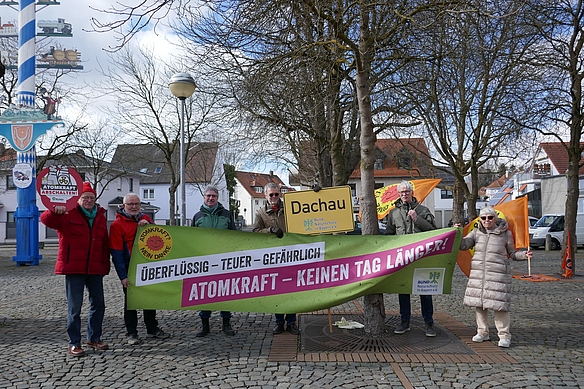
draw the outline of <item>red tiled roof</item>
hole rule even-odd
[[[17,156],[17,151],[11,148],[7,148],[9,149],[4,149],[3,153],[0,148],[0,161],[7,161],[16,160]]]
[[[250,172],[236,171],[236,177],[241,186],[254,198],[259,198],[263,199],[265,197],[262,190],[260,194],[254,190],[254,187],[259,187],[263,188],[267,184],[271,182],[276,184],[282,189],[289,191],[294,191],[295,189],[289,187],[276,175],[271,172],[269,174]]]
[[[557,170],[559,174],[564,174],[568,169],[569,163],[567,150],[565,148],[560,142],[541,142],[540,145],[541,149],[545,152],[548,157]],[[579,168],[579,174],[584,174],[584,166]],[[581,148],[584,144],[584,143],[580,143]]]
[[[375,144],[376,148],[376,158],[383,157],[383,169],[378,169],[374,170],[374,177],[433,177],[435,173],[431,161],[427,156],[429,153],[425,142],[423,138],[409,138],[407,139],[378,139]],[[400,154],[404,154],[411,158],[409,168],[404,168],[399,165]],[[359,178],[361,174],[359,164],[351,175],[350,178]]]
[[[498,189],[502,187],[507,181],[508,179],[506,174],[504,174],[496,180],[484,188],[494,189]]]

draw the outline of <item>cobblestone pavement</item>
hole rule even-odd
[[[234,313],[233,324],[238,334],[230,338],[220,332],[220,320],[216,312],[211,319],[212,331],[206,338],[196,338],[200,320],[194,311],[159,311],[158,316],[161,327],[173,336],[167,340],[147,339],[139,346],[125,345],[122,313],[123,299],[120,283],[113,272],[104,280],[107,305],[103,340],[110,344],[110,350],[103,352],[88,351],[84,358],[76,358],[67,356],[66,305],[63,276],[53,275],[56,252],[55,248],[42,250],[43,258],[39,266],[16,266],[10,258],[16,253],[13,247],[0,247],[0,388],[218,388],[529,388],[584,387],[584,277],[577,275],[574,279],[551,282],[534,282],[514,279],[514,297],[511,313],[513,338],[511,348],[504,350],[519,363],[515,364],[334,362],[269,362],[268,357],[273,339],[271,329],[274,325],[272,314]],[[474,310],[461,304],[466,278],[457,268],[454,277],[452,295],[435,296],[435,311],[447,313],[465,325],[474,328]],[[533,274],[540,273],[559,277],[560,253],[537,251],[531,267]],[[397,297],[386,294],[386,309],[397,309]],[[527,263],[514,263],[515,274],[527,274]],[[576,258],[576,266],[582,267],[584,256],[579,253]],[[85,300],[82,320],[86,320],[88,302]],[[145,330],[141,322],[140,335],[145,338]],[[497,340],[495,335],[491,340],[495,345]]]

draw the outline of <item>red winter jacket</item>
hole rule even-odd
[[[116,216],[116,220],[110,225],[110,252],[112,256],[112,261],[120,280],[127,278],[127,274],[129,267],[132,248],[138,226],[138,222],[141,220],[147,220],[149,224],[154,224],[150,217],[146,214],[140,213],[136,220],[122,211],[119,211]]]
[[[57,230],[59,239],[59,248],[57,262],[55,268],[55,274],[73,274],[108,275],[110,270],[109,249],[106,210],[98,206],[97,213],[91,228],[88,221],[78,206],[64,214],[57,214],[51,211],[46,211],[41,214],[40,219],[47,227]]]

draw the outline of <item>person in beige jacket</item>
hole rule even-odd
[[[264,186],[264,194],[267,201],[264,207],[260,208],[256,214],[253,232],[268,233],[274,233],[278,238],[282,238],[286,229],[284,210],[280,188],[277,184],[271,182]],[[286,330],[293,335],[300,335],[300,330],[296,324],[297,318],[295,313],[289,313],[285,314],[275,313],[276,325],[273,330],[273,334],[280,334],[284,332],[284,324],[286,321]]]
[[[489,339],[488,310],[493,310],[495,323],[499,338],[498,347],[510,347],[511,340],[510,327],[510,311],[512,279],[510,260],[525,260],[532,257],[531,251],[518,251],[515,247],[514,239],[506,220],[499,218],[494,208],[487,206],[480,211],[480,224],[461,240],[460,250],[466,250],[474,247],[474,254],[471,261],[471,268],[463,303],[468,306],[476,307],[477,334],[471,339],[475,342],[481,342]]]

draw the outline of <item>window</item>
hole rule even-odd
[[[15,189],[16,189],[16,186],[14,185],[13,178],[12,174],[6,176],[6,187],[8,190]]]
[[[263,187],[258,186],[254,186],[256,187],[253,187],[254,191],[257,193],[263,193]]]
[[[140,171],[142,173],[147,173],[148,169],[146,168],[141,168]]]
[[[154,193],[154,189],[144,189],[143,192],[143,200],[155,199]]]
[[[134,182],[133,178],[129,178],[129,191],[132,192],[133,192],[134,188]]]
[[[162,171],[162,167],[156,167],[154,173],[156,174],[160,174]]]
[[[14,214],[14,212],[7,212],[6,233],[6,238],[9,239],[16,239],[16,222]]]
[[[412,166],[412,157],[410,153],[407,149],[403,149],[398,152],[398,153],[396,157],[396,161],[399,169],[411,170]]]
[[[384,183],[380,183],[376,182],[374,185],[374,187],[375,191],[377,189],[383,188],[385,186]]]
[[[453,198],[453,194],[451,190],[442,189],[441,192],[441,199],[451,199]]]
[[[377,158],[375,161],[374,166],[374,170],[383,170],[384,166],[384,159],[382,158]]]

